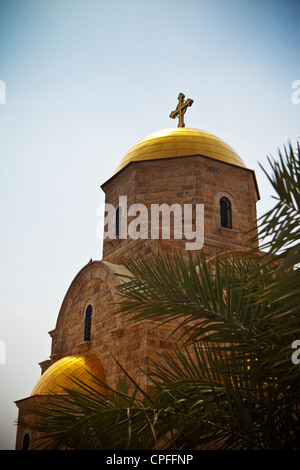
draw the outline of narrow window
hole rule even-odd
[[[92,310],[92,306],[90,305],[89,304],[86,310],[85,317],[84,337],[84,341],[90,341],[91,339],[91,324]]]
[[[232,229],[232,215],[231,204],[228,198],[224,197],[223,196],[220,200],[220,210],[221,226],[227,228]]]
[[[120,205],[116,210],[116,227],[115,225],[116,232],[116,236],[120,236],[120,232],[121,218],[121,210]]]
[[[23,450],[29,450],[29,446],[30,442],[29,435],[30,434],[26,433],[23,439],[22,451]]]

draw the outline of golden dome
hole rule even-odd
[[[92,375],[105,382],[103,369],[100,360],[95,356],[68,356],[61,359],[52,364],[41,376],[37,384],[32,392],[31,396],[38,395],[66,394],[63,388],[80,390],[80,387],[73,382],[73,380],[79,380],[99,391],[105,394],[105,391],[99,384],[94,382]]]
[[[121,161],[115,173],[115,174],[124,168],[131,162],[161,159],[179,157],[199,155],[207,157],[241,167],[246,168],[246,165],[236,152],[229,145],[219,138],[208,132],[191,128],[180,127],[176,128],[166,129],[154,133],[146,137],[132,147]]]

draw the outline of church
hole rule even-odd
[[[19,414],[18,421],[30,423],[33,418],[32,410],[44,404],[55,393],[62,393],[62,387],[69,388],[74,387],[72,377],[91,383],[89,372],[111,387],[116,387],[122,373],[114,358],[116,358],[134,379],[139,380],[140,368],[147,369],[152,358],[157,361],[164,353],[172,350],[176,339],[168,336],[168,324],[156,328],[148,321],[128,322],[112,313],[113,305],[119,302],[118,286],[127,272],[124,266],[125,260],[134,257],[146,257],[159,253],[188,252],[187,240],[191,246],[191,233],[196,239],[197,226],[202,232],[201,244],[190,247],[195,252],[201,249],[209,259],[218,253],[241,252],[255,247],[249,243],[249,232],[257,223],[256,204],[260,197],[255,174],[230,145],[211,133],[185,126],[184,118],[187,108],[194,103],[180,92],[176,109],[170,113],[170,118],[178,120],[178,127],[161,130],[144,138],[130,149],[120,162],[111,178],[102,184],[106,206],[115,209],[112,221],[113,233],[103,239],[103,260],[92,260],[81,269],[72,281],[63,299],[54,330],[49,332],[52,342],[49,358],[40,363],[41,375],[30,396],[15,402]],[[128,221],[143,207],[149,218],[150,209],[163,206],[169,208],[201,207],[200,223],[194,213],[190,213],[190,236],[175,234],[175,215],[166,237],[159,229],[154,237],[146,216],[144,231],[140,230],[140,236],[130,236]],[[34,449],[35,434],[31,429],[18,425],[15,450]],[[126,207],[119,202],[126,201]]]

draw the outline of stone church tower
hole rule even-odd
[[[102,185],[107,205],[115,210],[112,220],[113,233],[104,240],[102,260],[92,261],[85,265],[74,278],[63,300],[54,329],[49,333],[52,339],[50,358],[40,363],[41,377],[29,397],[16,401],[19,412],[19,422],[31,422],[33,409],[45,403],[53,393],[62,393],[62,387],[75,387],[70,378],[74,377],[90,382],[88,370],[112,387],[116,386],[122,374],[114,358],[118,359],[131,376],[139,380],[139,368],[148,369],[151,359],[157,360],[163,353],[173,349],[175,339],[167,339],[168,325],[154,329],[152,323],[145,321],[134,323],[126,322],[112,313],[113,304],[120,301],[117,288],[120,283],[120,275],[126,272],[123,263],[127,258],[177,250],[188,253],[187,247],[196,254],[202,247],[207,257],[230,251],[243,251],[253,247],[248,244],[249,232],[256,224],[256,202],[260,199],[254,171],[248,169],[238,154],[225,142],[206,131],[185,127],[183,117],[187,107],[192,104],[192,100],[184,100],[184,95],[179,94],[179,104],[170,117],[179,117],[179,127],[160,131],[147,137],[132,147],[122,160],[112,177]],[[161,208],[162,203],[170,220],[170,235],[151,226],[154,222],[151,210]],[[32,449],[35,436],[32,431],[18,425],[16,449]],[[189,232],[176,234],[175,227],[179,229],[184,217],[183,209],[188,206],[193,208],[186,220],[189,224]],[[145,216],[137,229],[137,214],[144,212]],[[132,220],[136,229],[133,237],[129,229]],[[202,209],[197,213],[195,207]],[[202,235],[197,239],[199,230]]]

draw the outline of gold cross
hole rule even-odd
[[[181,92],[178,97],[179,103],[177,106],[175,111],[172,111],[169,117],[173,119],[177,118],[178,116],[179,120],[178,127],[185,127],[184,118],[184,114],[186,113],[187,107],[192,106],[192,105],[194,101],[190,99],[185,100],[184,102],[185,95]]]

